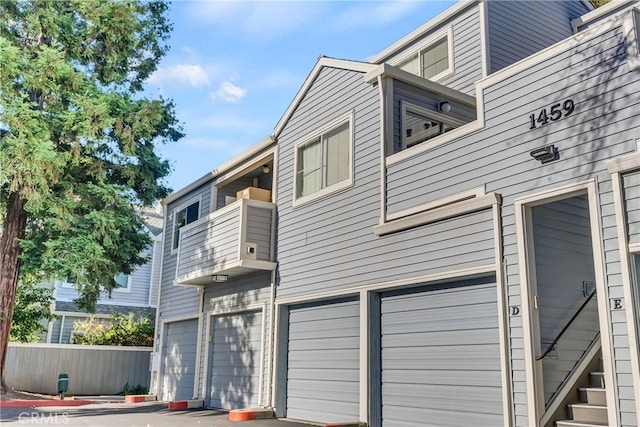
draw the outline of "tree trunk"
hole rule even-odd
[[[15,302],[16,290],[19,276],[20,254],[19,240],[24,238],[27,219],[27,215],[24,209],[26,201],[17,191],[10,195],[7,205],[6,215],[4,220],[2,234],[0,238],[0,392],[5,393],[9,391],[4,375],[10,330]]]

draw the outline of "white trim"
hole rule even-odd
[[[186,282],[203,277],[218,273],[223,274],[227,271],[237,268],[247,268],[255,270],[273,271],[277,268],[277,263],[268,261],[241,259],[240,260],[230,261],[225,263],[224,266],[216,266],[192,271],[187,275],[182,275],[175,278],[174,285],[175,286],[196,287],[207,286],[206,284],[196,284],[186,283]]]
[[[512,407],[513,409],[511,387],[510,346],[508,320],[507,312],[508,308],[508,296],[505,288],[506,280],[504,275],[503,258],[502,224],[500,206],[497,204],[493,204],[493,221],[494,237],[495,271],[498,315],[499,342],[500,352],[501,379],[502,397],[503,423],[504,427],[509,427],[512,422]]]
[[[294,149],[294,171],[292,203],[292,207],[298,207],[317,200],[354,185],[354,153],[355,131],[355,113],[353,110],[348,113],[330,121],[318,129],[300,138],[300,142],[296,143]],[[299,148],[319,137],[345,124],[349,124],[348,130],[349,138],[349,178],[329,186],[322,188],[318,191],[298,198],[297,193],[298,154]]]
[[[369,373],[370,368],[369,363],[369,349],[370,345],[369,340],[370,307],[369,292],[363,289],[359,296],[359,420],[366,423],[369,418]]]
[[[82,312],[59,311],[55,311],[54,314],[58,316],[65,316],[83,318],[89,318],[93,317],[101,319],[111,319],[113,315],[102,313],[92,313],[94,314]]]
[[[488,37],[488,29],[489,25],[488,20],[488,1],[479,1],[480,38],[481,51],[482,73],[482,78],[487,77],[490,73],[490,47]]]
[[[267,147],[274,144],[275,140],[273,136],[268,136],[234,157],[185,187],[171,194],[161,201],[162,205],[167,205],[188,194],[211,180],[217,176],[228,171],[230,169],[252,157]]]
[[[621,173],[637,169],[640,169],[640,152],[636,152],[607,160],[606,162],[608,170],[611,174],[616,173]]]
[[[374,64],[360,62],[337,59],[322,56],[318,60],[294,98],[281,118],[278,122],[272,134],[274,139],[277,139],[284,128],[315,80],[323,68],[328,67],[364,73],[368,72],[375,68]]]
[[[635,70],[640,68],[640,29],[637,25],[640,19],[640,9],[632,8],[622,16],[622,25],[626,39],[627,62],[631,70]],[[636,20],[635,14],[639,15],[638,20]]]
[[[453,280],[477,277],[483,277],[491,274],[495,274],[496,268],[494,264],[480,266],[447,271],[404,279],[393,280],[366,285],[359,285],[333,291],[328,291],[302,296],[296,296],[281,298],[275,302],[277,308],[280,306],[334,299],[342,297],[353,296],[357,295],[364,291],[379,291],[396,289],[418,284],[436,284],[446,282]]]
[[[161,259],[162,253],[163,240],[161,239],[153,242],[153,251],[151,267],[150,284],[148,292],[148,306],[150,307],[157,308],[156,302],[152,301],[152,296],[154,284],[154,272],[156,268],[161,268],[161,266],[156,266],[157,262],[156,257],[160,258],[160,265],[162,261]],[[162,271],[158,270],[158,277],[157,290],[159,295],[161,283],[160,282],[161,272]]]
[[[181,210],[185,209],[194,204],[198,201],[198,219],[192,222],[197,222],[201,218],[202,210],[202,194],[197,195],[180,204],[173,208],[170,215],[165,222],[171,222],[171,255],[175,255],[179,252],[180,244],[180,236],[178,239],[178,244],[174,249],[175,230],[175,221],[176,213]],[[185,224],[181,229],[188,225],[190,224]]]
[[[187,315],[171,317],[161,321],[161,328],[159,350],[159,364],[157,372],[157,392],[158,400],[164,400],[164,378],[165,374],[164,353],[165,336],[167,332],[166,325],[169,323],[173,323],[188,320],[197,320],[199,315]],[[197,377],[196,373],[193,374]]]
[[[448,27],[432,34],[427,38],[414,45],[410,49],[403,51],[401,56],[398,56],[387,62],[390,65],[397,67],[401,63],[407,60],[412,56],[417,55],[419,64],[419,74],[416,76],[432,81],[439,81],[454,74],[455,70],[453,34],[453,28],[451,24]],[[432,46],[446,36],[447,42],[447,47],[448,51],[447,55],[448,65],[447,69],[431,77],[423,77],[422,72],[423,65],[422,58],[422,52]]]
[[[406,83],[416,87],[441,96],[450,100],[473,107],[477,106],[476,98],[435,82],[416,75],[389,64],[385,63],[377,66],[363,76],[366,83],[373,84],[377,81],[378,76],[389,77]]]
[[[129,274],[126,274],[127,278],[127,287],[115,287],[112,289],[112,293],[114,292],[116,293],[127,294],[131,293],[132,287],[132,278],[133,272]],[[123,275],[126,273],[118,273]],[[114,280],[115,282],[115,278],[114,276]]]
[[[62,341],[64,326],[66,318],[66,315],[62,315],[60,324],[60,328],[58,338],[58,344],[62,344]]]
[[[111,306],[128,307],[151,308],[155,307],[151,307],[145,303],[136,303],[120,301],[113,301],[106,299],[108,300],[99,300],[96,305],[104,305]],[[62,302],[73,302],[73,298],[58,298],[57,301]]]
[[[598,302],[599,323],[602,346],[602,356],[605,375],[611,387],[607,386],[607,402],[610,426],[618,426],[616,397],[617,387],[612,361],[612,341],[611,343],[608,297],[603,261],[604,255],[602,248],[601,226],[598,205],[598,197],[595,179],[585,181],[521,197],[515,200],[516,229],[520,278],[525,362],[525,375],[527,387],[528,417],[530,425],[537,425],[544,411],[544,402],[539,402],[542,393],[539,361],[535,360],[534,344],[535,340],[535,332],[532,325],[537,317],[533,318],[531,306],[532,288],[535,284],[535,271],[531,271],[529,257],[534,254],[529,247],[532,243],[527,237],[531,232],[525,233],[525,227],[532,217],[525,211],[534,206],[544,204],[582,194],[587,194],[589,207],[595,277]]]
[[[634,267],[632,260],[635,251],[632,250],[632,245],[628,243],[628,239],[626,219],[623,197],[623,185],[620,173],[617,172],[612,174],[612,187],[614,203],[617,235],[619,247],[620,262],[620,266],[623,290],[623,295],[625,302],[625,310],[630,351],[630,361],[633,381],[636,398],[636,414],[640,414],[640,360],[638,354],[640,351],[640,330],[637,330],[635,316],[640,317],[640,313],[636,313],[638,306],[632,288],[634,286],[632,270]],[[640,244],[636,244],[638,250],[640,251]]]
[[[275,144],[262,152],[241,164],[237,167],[228,171],[227,173],[219,175],[213,181],[213,183],[216,187],[223,186],[234,180],[239,178],[248,173],[258,168],[263,164],[273,159],[273,156],[277,146]],[[210,212],[216,211],[215,209],[211,209]],[[275,171],[275,164],[274,169]]]
[[[388,125],[387,120],[390,111],[392,111],[393,103],[388,101],[393,99],[393,89],[391,89],[391,94],[387,93],[388,90],[387,85],[390,81],[392,85],[393,79],[384,79],[381,75],[377,77],[379,103],[380,139],[381,143],[379,148],[380,152],[380,159],[385,159],[387,151],[387,144],[393,141],[388,141],[387,134],[387,129]],[[380,222],[383,223],[387,221],[386,196],[387,187],[386,182],[386,168],[384,162],[381,160],[379,165],[380,171],[380,191],[379,195],[380,205]]]
[[[388,214],[387,219],[391,221],[418,213],[449,205],[451,204],[485,196],[486,194],[484,185],[449,196],[444,197],[434,201],[425,203],[414,207]]]
[[[197,326],[196,349],[196,355],[194,377],[193,394],[192,399],[198,399],[198,382],[200,378],[201,353],[204,311],[205,289],[203,287],[198,288],[199,298],[199,303],[198,322]]]
[[[273,368],[275,352],[275,323],[276,325],[275,314],[276,280],[276,274],[275,270],[271,272],[270,294],[269,307],[269,335],[267,343],[269,346],[269,355],[267,369],[267,396],[265,396],[266,400],[264,403],[266,407],[273,407],[274,405],[272,399],[272,391],[274,387],[274,372]]]
[[[162,326],[160,319],[161,319],[161,314],[160,310],[163,272],[165,249],[165,239],[167,235],[167,212],[168,206],[165,204],[162,205],[163,213],[163,230],[162,234],[163,238],[161,242],[160,268],[158,282],[158,292],[156,304],[156,311],[154,331],[154,353],[158,354],[158,369],[155,373],[154,393],[160,397],[161,393],[160,380],[160,367],[162,356],[162,336],[161,332]]]
[[[415,42],[431,31],[445,23],[469,7],[477,3],[477,0],[464,0],[460,1],[407,35],[367,60],[372,63],[380,63],[386,60],[390,57],[396,54],[407,46]]]
[[[596,8],[585,14],[571,21],[571,25],[575,33],[576,32],[580,32],[579,27],[586,25],[598,20],[607,15],[614,12],[618,9],[625,7],[625,2],[629,5],[633,5],[634,1],[619,0],[615,0]]]
[[[217,210],[218,187],[213,180],[211,183],[210,190],[210,198],[209,209],[209,213],[213,212]]]
[[[496,193],[491,193],[480,197],[476,197],[450,204],[433,208],[429,210],[374,226],[374,233],[378,235],[383,235],[427,224],[460,215],[490,208],[495,204],[500,204],[501,197]]]
[[[628,251],[631,253],[635,254],[640,253],[640,242],[638,243],[629,243],[628,246]]]

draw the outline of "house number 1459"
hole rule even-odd
[[[550,107],[549,113],[547,113],[547,109],[543,108],[539,113],[534,113],[529,116],[530,120],[530,129],[534,129],[538,126],[543,126],[550,122],[556,121],[563,117],[569,116],[574,111],[575,107],[573,100],[568,99],[563,102],[555,104]]]

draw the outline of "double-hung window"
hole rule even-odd
[[[201,202],[197,201],[190,204],[175,211],[174,215],[173,234],[172,250],[175,251],[178,249],[180,237],[180,229],[185,226],[195,221],[199,218],[200,203]]]
[[[391,63],[399,68],[427,79],[432,79],[436,80],[454,72],[453,71],[452,45],[451,40],[452,31],[450,30],[440,34],[423,44],[407,56]]]
[[[352,120],[351,116],[333,124],[296,147],[296,159],[295,202],[302,202],[344,187],[352,183]]]

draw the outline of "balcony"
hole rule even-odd
[[[212,275],[222,275],[231,278],[261,270],[271,271],[276,269],[274,258],[275,204],[258,200],[240,199],[182,228],[180,234],[176,271],[176,285],[200,286],[212,283]]]

